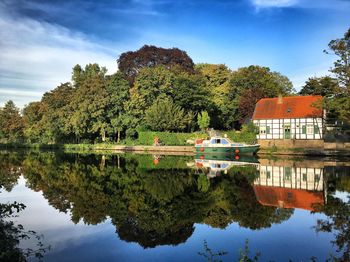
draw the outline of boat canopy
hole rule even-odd
[[[210,144],[216,145],[218,144],[225,145],[229,145],[232,143],[226,138],[213,138],[210,140]]]

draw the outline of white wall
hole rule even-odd
[[[257,135],[257,139],[284,139],[284,127],[289,124],[290,128],[290,139],[323,139],[323,133],[322,135],[323,125],[323,118],[298,118],[296,119],[273,119],[257,120],[253,120],[253,122],[259,129],[259,134]],[[269,127],[271,133],[264,132],[264,127]],[[319,133],[314,133],[314,126],[318,126]],[[306,134],[303,134],[303,126],[306,126]]]
[[[323,169],[319,168],[306,168],[294,167],[272,166],[265,166],[261,165],[259,170],[260,174],[258,178],[254,180],[254,185],[270,186],[297,189],[302,189],[316,191],[322,191],[324,188]]]

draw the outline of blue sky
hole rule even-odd
[[[223,63],[232,69],[254,64],[268,67],[289,77],[298,91],[308,77],[326,75],[336,57],[322,53],[329,41],[341,37],[350,26],[350,0],[344,0],[215,0],[195,0],[191,1],[179,0],[121,0],[107,1],[87,0],[67,1],[53,0],[49,1],[7,0],[0,0],[0,107],[11,98],[20,108],[31,101],[40,100],[42,94],[54,88],[59,84],[70,80],[72,66],[76,64],[98,63],[107,67],[110,74],[117,70],[116,58],[123,52],[138,49],[145,44],[149,44],[168,48],[177,47],[186,51],[195,63]]]

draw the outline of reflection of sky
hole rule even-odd
[[[330,243],[333,234],[320,233],[316,234],[314,228],[317,218],[326,218],[321,214],[312,214],[308,211],[296,209],[290,219],[278,225],[273,225],[271,228],[255,231],[241,227],[234,222],[224,230],[212,228],[204,224],[196,224],[194,233],[186,242],[175,246],[160,246],[156,248],[144,249],[136,243],[128,243],[119,239],[114,227],[109,220],[96,226],[80,223],[76,225],[70,221],[70,215],[58,211],[49,205],[40,192],[35,192],[25,187],[25,180],[21,178],[18,184],[10,193],[6,192],[1,193],[1,202],[9,202],[16,201],[24,203],[27,207],[16,220],[24,225],[26,229],[34,230],[44,235],[44,243],[51,246],[51,251],[45,255],[46,261],[156,261],[205,261],[205,259],[197,254],[204,251],[203,240],[207,241],[210,248],[215,252],[223,250],[230,253],[220,259],[233,261],[237,260],[239,249],[244,247],[245,240],[249,238],[249,248],[252,255],[259,250],[262,254],[261,261],[273,260],[278,261],[286,261],[290,258],[294,261],[309,260],[311,256],[317,256],[321,262],[327,257],[331,251],[335,252]]]
[[[334,197],[341,199],[343,202],[347,202],[348,201],[350,197],[350,193],[348,192],[346,192],[336,191],[334,195]]]

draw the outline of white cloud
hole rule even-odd
[[[4,4],[0,4],[0,107],[6,100],[11,99],[20,107],[29,102],[35,100],[39,100],[42,94],[54,88],[61,83],[70,80],[72,67],[76,64],[84,65],[95,62],[107,67],[109,73],[114,73],[117,69],[116,59],[119,51],[126,49],[116,46],[109,48],[108,44],[102,45],[93,40],[89,39],[86,35],[76,32],[70,30],[61,26],[44,22],[40,22],[27,18],[12,17]]]
[[[346,11],[350,6],[350,1],[338,0],[319,0],[315,1],[305,0],[250,0],[254,7],[258,10],[265,8],[281,8],[292,7],[301,8],[324,9],[329,9],[342,10]]]
[[[298,0],[252,0],[253,5],[257,8],[261,8],[278,7],[289,7],[294,5],[298,3]]]

